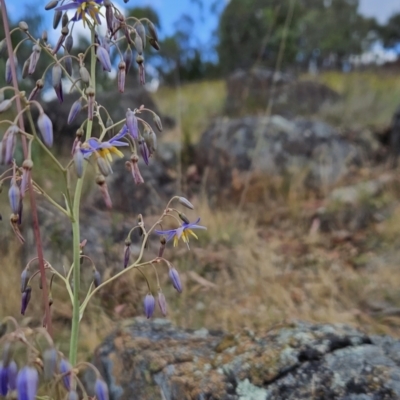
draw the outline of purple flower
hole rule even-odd
[[[20,207],[21,193],[19,188],[14,179],[13,178],[8,194],[10,204],[13,214],[18,214],[19,212]]]
[[[3,366],[3,365],[0,361],[0,395],[2,396],[6,396],[8,391],[8,374],[7,367]]]
[[[21,314],[24,315],[25,315],[26,309],[29,303],[31,296],[31,290],[32,290],[30,286],[28,286],[22,294],[21,303]]]
[[[44,144],[48,147],[52,147],[53,143],[53,126],[52,122],[48,116],[44,113],[43,112],[39,114],[39,116],[37,122],[38,127],[41,133]]]
[[[101,24],[99,16],[99,8],[103,0],[94,0],[90,1],[82,0],[73,0],[61,6],[56,8],[55,11],[59,11],[76,10],[75,16],[70,21],[78,21],[82,19],[85,26],[87,20],[87,16],[91,17],[95,23]]]
[[[183,222],[179,228],[168,230],[160,231],[162,230],[155,230],[155,233],[162,235],[166,235],[167,239],[166,238],[167,242],[174,238],[174,247],[176,247],[180,238],[186,243],[189,249],[189,233],[197,239],[198,239],[197,235],[191,229],[201,229],[206,230],[207,228],[203,226],[197,225],[201,218],[198,218],[195,222],[189,223]]]
[[[12,360],[9,364],[7,368],[8,380],[8,389],[12,391],[16,389],[16,381],[18,372],[18,368],[16,362]]]
[[[101,379],[96,379],[95,386],[95,392],[97,400],[109,400],[109,394],[107,384]]]
[[[96,151],[101,157],[112,160],[111,153],[117,154],[118,156],[123,157],[123,154],[116,147],[129,146],[129,143],[118,141],[124,137],[128,130],[127,129],[126,125],[124,125],[120,132],[115,136],[108,141],[101,142],[96,138],[91,138],[86,142],[81,145],[81,150],[85,158],[87,158]]]
[[[145,298],[144,302],[144,306],[145,314],[148,320],[153,315],[155,307],[155,300],[152,294],[150,293],[148,293]]]
[[[72,370],[72,366],[71,365],[68,361],[63,358],[62,358],[59,365],[59,370],[63,377],[62,376],[63,383],[65,387],[68,391],[71,389],[72,377],[72,373],[71,375]]]
[[[16,383],[17,389],[18,400],[35,400],[37,391],[38,383],[39,376],[37,370],[32,367],[26,366],[20,370],[18,374]]]
[[[111,62],[110,57],[107,51],[104,47],[100,46],[98,46],[96,55],[102,66],[104,71],[111,72]]]
[[[170,268],[169,273],[170,278],[172,282],[174,288],[180,293],[182,292],[182,286],[179,275],[176,269],[173,267],[174,268]]]
[[[130,134],[133,138],[134,139],[138,139],[139,135],[138,126],[138,122],[136,117],[133,111],[132,111],[128,108],[127,112],[126,113],[126,125],[128,129]]]

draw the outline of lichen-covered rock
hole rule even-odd
[[[327,188],[336,183],[350,172],[352,167],[360,165],[370,157],[370,149],[367,143],[352,141],[344,137],[336,130],[325,122],[302,119],[289,120],[276,115],[271,117],[247,117],[235,119],[219,118],[204,132],[196,149],[196,164],[201,174],[207,167],[207,190],[212,194],[230,194],[235,184],[235,175],[248,171],[252,165],[256,173],[267,175],[271,177],[275,176],[295,179],[297,187],[303,182],[304,186],[314,189]]]
[[[167,321],[158,319],[147,321],[143,317],[125,322],[97,349],[94,360],[109,385],[111,400],[139,399],[166,400],[289,400],[330,399],[353,400],[400,399],[400,342],[388,337],[368,336],[357,330],[343,325],[315,325],[299,322],[273,329],[263,334],[255,334],[250,331],[226,334],[204,330],[188,331],[176,328]]]

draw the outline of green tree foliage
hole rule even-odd
[[[358,0],[296,0],[293,17],[288,32],[283,63],[293,63],[300,54],[305,62],[311,58],[317,48],[322,58],[334,53],[339,59],[352,54],[359,53],[367,47],[371,31],[377,28],[375,20],[366,18],[358,14]],[[229,72],[237,68],[249,68],[259,61],[264,65],[271,67],[275,64],[284,29],[285,20],[289,9],[290,0],[231,0],[222,13],[218,30],[219,41],[218,52],[221,66],[224,72]]]
[[[380,37],[382,38],[383,42],[386,47],[392,47],[400,42],[400,12],[391,16],[386,25],[380,27],[379,30]]]

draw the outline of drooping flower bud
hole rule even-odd
[[[160,50],[160,46],[158,42],[153,38],[150,38],[149,41],[150,45],[156,50],[158,51]]]
[[[150,21],[148,21],[148,27],[150,34],[150,35],[154,40],[158,42],[158,34],[154,24]]]
[[[93,120],[94,110],[95,91],[92,87],[88,86],[86,90],[86,93],[88,101],[88,120],[91,121]]]
[[[40,57],[41,51],[41,47],[37,44],[35,44],[32,48],[32,53],[30,57],[29,67],[28,70],[28,74],[31,75],[33,74],[35,70]]]
[[[133,139],[138,139],[139,136],[138,123],[137,119],[133,111],[132,112],[130,108],[129,107],[126,113],[126,124],[129,132]]]
[[[147,145],[145,141],[141,136],[138,142],[140,151],[143,159],[146,165],[149,165],[149,155],[150,157],[149,151]]]
[[[30,286],[28,286],[22,294],[21,303],[21,314],[24,315],[25,315],[25,313],[31,297],[31,290],[32,290]]]
[[[96,379],[94,390],[96,395],[97,400],[109,400],[109,393],[108,388],[106,384],[103,380],[98,378],[99,379]]]
[[[62,17],[62,27],[66,27],[68,25],[69,19],[67,13],[64,13]]]
[[[123,93],[124,92],[126,73],[126,65],[124,61],[121,61],[118,65],[117,81],[118,85],[118,89],[120,93]]]
[[[173,266],[169,271],[169,276],[172,282],[174,288],[180,293],[182,292],[182,287],[179,275],[177,271]]]
[[[131,157],[131,161],[129,162],[127,162],[127,168],[131,171],[135,184],[139,184],[144,183],[144,180],[140,172],[138,164],[139,159],[137,155],[135,154],[134,153]]]
[[[66,72],[70,75],[72,75],[72,60],[71,56],[68,56],[68,55],[70,54],[65,50],[64,52],[64,56],[67,56],[69,57],[64,58],[63,63],[64,61],[64,65]]]
[[[43,367],[44,379],[49,382],[53,378],[56,371],[57,365],[57,361],[58,355],[57,350],[53,347],[51,347],[46,349],[43,353],[42,360],[43,358]]]
[[[105,176],[105,177],[112,173],[112,170],[110,165],[108,161],[104,158],[100,156],[98,156],[96,160],[97,161],[97,165],[101,174]]]
[[[69,30],[67,26],[66,26],[61,29],[61,35],[58,40],[56,44],[56,45],[52,51],[52,54],[55,55],[61,47],[64,42],[66,38],[69,33]]]
[[[20,190],[14,179],[12,179],[12,183],[9,190],[8,195],[11,209],[14,214],[18,214],[19,212],[21,196]]]
[[[141,40],[142,44],[142,52],[146,45],[146,34],[144,26],[144,25],[139,21],[135,23],[134,27]],[[135,44],[136,46],[136,41]]]
[[[113,27],[114,15],[112,4],[110,0],[106,0],[103,2],[106,8],[106,18],[107,28],[110,33],[114,32],[113,31]]]
[[[59,63],[57,63],[53,66],[52,71],[52,85],[56,93],[58,99],[61,104],[63,102],[63,98],[62,77],[62,71],[61,67]]]
[[[161,131],[162,133],[163,129],[162,123],[160,117],[156,114],[153,115],[153,120],[156,126],[160,133]]]
[[[3,145],[2,147],[3,157],[2,157],[4,164],[11,164],[13,160],[16,144],[16,138],[18,131],[19,133],[19,128],[15,125],[14,124],[9,126],[9,127],[6,131],[2,141]]]
[[[72,49],[73,45],[73,38],[71,34],[66,38],[65,44],[65,48],[68,53],[70,53]]]
[[[194,207],[191,202],[184,197],[180,196],[178,199],[179,203],[188,208],[192,210],[194,210]]]
[[[18,368],[16,362],[13,360],[11,360],[8,365],[7,367],[8,381],[8,387],[10,391],[12,391],[16,390],[16,383],[18,371]]]
[[[54,12],[53,21],[53,29],[55,29],[56,30],[59,24],[62,17],[62,11],[59,10]]]
[[[129,264],[130,254],[131,252],[130,247],[131,243],[130,240],[126,240],[125,243],[124,260],[124,269],[127,268],[128,264]]]
[[[11,106],[12,105],[12,101],[9,99],[7,99],[0,102],[0,113],[7,111]]]
[[[24,62],[22,69],[22,78],[25,79],[28,75],[28,73],[30,61],[32,57],[32,55],[30,55],[28,59]]]
[[[90,76],[89,72],[86,67],[82,65],[79,70],[80,75],[81,79],[84,83],[89,84],[90,82]]]
[[[28,98],[29,101],[34,100],[34,99],[41,90],[43,88],[44,84],[43,80],[42,79],[38,79],[35,87],[31,92]]]
[[[164,294],[160,291],[158,295],[158,304],[163,315],[164,316],[168,315],[167,314],[167,305],[166,300]]]
[[[3,56],[7,51],[7,45],[6,40],[5,38],[0,41],[0,56]]]
[[[96,289],[99,285],[100,287],[101,282],[102,282],[100,273],[99,272],[96,268],[93,272],[93,280],[94,286]]]
[[[104,70],[108,72],[111,72],[111,62],[110,57],[107,51],[104,47],[100,46],[97,46],[97,57],[101,64]]]
[[[21,274],[20,286],[21,292],[21,293],[25,292],[26,288],[27,288],[28,282],[31,277],[31,273],[30,270],[25,268]]]
[[[136,34],[134,44],[137,51],[139,55],[142,55],[143,53],[143,48],[144,48],[142,39],[141,39],[140,35]]]
[[[144,308],[145,314],[148,320],[153,315],[155,307],[155,300],[152,294],[150,293],[148,293],[145,298],[144,301]]]
[[[139,81],[141,85],[145,85],[146,82],[145,77],[145,69],[143,61],[142,63],[138,63],[139,69]],[[138,57],[140,57],[139,55],[136,60],[138,61]]]
[[[133,58],[133,53],[130,46],[128,44],[126,51],[125,51],[123,56],[126,66],[126,72],[128,73],[132,64]]]
[[[53,126],[52,122],[48,116],[43,112],[42,111],[39,115],[37,122],[37,125],[42,136],[42,139],[44,143],[45,143],[47,147],[52,147],[53,143]]]
[[[78,178],[81,178],[83,175],[83,170],[84,156],[81,150],[80,142],[79,140],[75,146],[73,158],[76,173]]]
[[[36,397],[38,385],[39,377],[37,370],[33,367],[25,366],[19,372],[17,376],[17,381],[16,381],[18,397],[18,400],[34,400]]]
[[[53,0],[51,1],[50,1],[46,4],[45,9],[46,10],[50,10],[56,7],[58,3],[58,0]]]
[[[143,133],[143,137],[145,141],[150,155],[154,154],[157,148],[157,138],[155,133],[152,129],[148,129],[146,125],[146,128]]]
[[[0,362],[0,395],[5,397],[7,395],[8,391],[8,378],[7,367],[3,366],[3,363]]]
[[[9,57],[6,62],[5,71],[5,79],[8,84],[11,84],[12,82],[12,71],[10,59]],[[13,55],[14,59],[15,66],[17,69],[18,63],[18,61],[16,56],[15,54]]]
[[[59,370],[62,375],[63,375],[62,379],[64,386],[68,392],[69,390],[70,392],[72,385],[72,367],[70,363],[66,360],[62,358],[59,364]]]
[[[77,99],[72,105],[68,116],[67,123],[67,124],[71,124],[82,109],[82,98]]]
[[[21,197],[23,198],[27,189],[29,181],[30,181],[31,171],[33,167],[33,163],[31,159],[25,159],[22,166],[23,170],[21,181],[20,189],[21,193]]]
[[[179,217],[184,223],[189,224],[190,224],[190,222],[186,215],[184,213],[180,213],[179,211],[178,215]]]

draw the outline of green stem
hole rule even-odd
[[[80,228],[79,219],[80,203],[83,185],[83,182],[87,165],[85,164],[83,176],[77,180],[76,188],[74,197],[73,206],[72,230],[73,232],[73,281],[74,285],[73,298],[73,311],[71,333],[69,356],[69,361],[71,365],[75,365],[77,360],[78,340],[79,335],[80,313],[80,302],[79,298],[80,286]],[[96,68],[95,48],[92,45],[91,50],[91,76],[94,89],[96,85],[95,67]],[[90,138],[92,131],[93,121],[88,121],[86,129],[86,141]],[[92,27],[91,34],[91,42],[94,43],[94,30]]]

